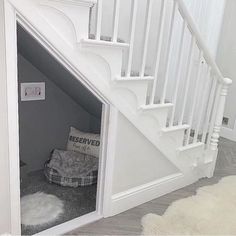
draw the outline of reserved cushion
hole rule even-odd
[[[100,143],[100,134],[86,133],[78,130],[73,127],[71,127],[68,139],[67,148],[68,151],[73,151],[82,153],[90,155],[95,157],[99,157]]]

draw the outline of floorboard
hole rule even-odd
[[[140,235],[142,230],[140,223],[141,218],[148,213],[154,213],[162,215],[171,203],[179,199],[190,196],[195,194],[197,189],[202,186],[215,184],[224,176],[232,175],[236,175],[236,143],[226,139],[220,138],[218,158],[214,175],[214,177],[210,179],[205,178],[198,181],[198,182],[179,190],[175,191],[171,193],[134,208],[115,216],[109,218],[103,219],[93,223],[77,229],[66,235]]]

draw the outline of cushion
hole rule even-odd
[[[95,157],[99,157],[100,141],[100,134],[87,133],[80,131],[73,127],[71,127],[68,139],[67,148],[68,151],[73,151],[82,153],[90,155]]]

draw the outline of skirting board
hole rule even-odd
[[[193,183],[197,181],[197,177],[192,174],[188,175],[185,175],[181,173],[176,173],[149,183],[139,186],[117,194],[113,195],[112,198],[111,212],[110,216],[112,216],[120,213],[137,206],[152,200],[159,197],[176,190],[184,187]]]
[[[231,129],[226,127],[222,127],[221,130],[220,136],[233,141],[236,141],[236,131],[235,129]]]

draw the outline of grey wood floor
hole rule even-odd
[[[220,139],[218,159],[215,172],[213,178],[209,179],[205,178],[191,185],[151,201],[120,214],[109,218],[103,219],[93,223],[77,229],[66,235],[140,235],[142,230],[141,226],[140,221],[143,216],[148,213],[154,213],[162,215],[171,203],[181,198],[187,197],[195,194],[197,189],[202,186],[214,184],[218,182],[222,177],[230,175],[236,175],[236,143],[222,138]]]

